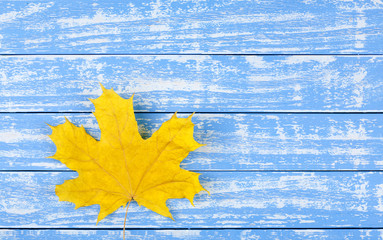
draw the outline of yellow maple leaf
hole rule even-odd
[[[168,198],[188,198],[193,205],[194,195],[204,189],[199,182],[198,173],[191,172],[180,168],[180,162],[192,151],[203,145],[196,142],[193,137],[194,125],[191,120],[192,114],[187,118],[178,118],[175,113],[171,119],[163,123],[161,127],[149,138],[145,140],[139,134],[133,108],[133,96],[129,99],[123,99],[112,89],[106,89],[102,86],[103,94],[98,99],[91,99],[96,109],[94,113],[101,131],[100,141],[96,140],[86,132],[83,126],[77,127],[66,119],[65,123],[52,128],[51,140],[55,143],[57,150],[51,158],[59,160],[69,168],[78,172],[79,176],[75,179],[67,180],[61,185],[56,185],[56,193],[60,201],[74,202],[76,208],[98,204],[100,208],[97,223],[120,207],[125,206],[133,200],[155,212],[174,220],[166,204]]]

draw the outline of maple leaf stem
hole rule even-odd
[[[123,234],[123,240],[125,240],[125,230],[127,215],[128,211],[130,203],[131,203],[132,199],[130,199],[126,208],[125,219],[124,219]]]

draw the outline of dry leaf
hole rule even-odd
[[[144,140],[139,133],[133,109],[133,96],[129,99],[123,99],[111,89],[109,90],[102,87],[103,93],[99,98],[91,100],[95,106],[94,114],[98,122],[101,132],[101,138],[99,142],[85,132],[84,126],[77,127],[66,119],[65,123],[52,128],[52,133],[50,137],[57,147],[56,153],[51,157],[60,161],[69,168],[78,172],[79,176],[75,179],[67,180],[61,185],[56,185],[56,193],[60,200],[73,202],[77,208],[96,204],[100,204],[100,211],[98,216],[97,223],[111,213],[133,200],[142,205],[162,215],[173,219],[166,204],[168,198],[187,198],[192,203],[195,194],[205,189],[199,183],[198,174],[180,168],[179,164],[190,152],[202,146],[194,140],[193,135],[194,125],[191,121],[191,115],[187,118],[178,118],[175,113],[171,119],[163,123],[161,127],[148,139]]]

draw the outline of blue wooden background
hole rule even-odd
[[[78,175],[56,160],[45,158],[55,153],[55,146],[46,135],[52,131],[45,123],[56,125],[64,122],[64,115],[77,125],[83,124],[89,133],[98,139],[100,133],[96,121],[91,113],[94,109],[88,98],[97,98],[101,93],[99,82],[127,98],[135,92],[135,107],[141,135],[148,137],[176,110],[181,117],[195,111],[195,139],[207,145],[190,154],[182,164],[183,168],[201,173],[201,183],[211,194],[202,193],[195,196],[195,208],[185,199],[169,200],[168,204],[176,222],[131,203],[128,215],[127,233],[128,239],[383,239],[383,0],[340,1],[334,0],[267,1],[245,0],[190,0],[64,1],[26,0],[10,1],[0,0],[0,239],[122,239],[124,210],[120,209],[96,225],[98,205],[74,210],[74,203],[60,202],[54,192],[55,185]]]

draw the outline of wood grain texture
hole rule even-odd
[[[205,192],[196,195],[193,208],[187,199],[172,199],[167,202],[176,221],[166,218],[143,207],[139,208],[135,201],[130,205],[127,224],[128,228],[262,228],[296,228],[357,227],[362,228],[381,227],[383,222],[383,172],[321,172],[311,173],[289,172],[265,172],[261,173],[247,172],[201,172],[200,180],[202,185],[210,192],[210,196]],[[56,184],[62,184],[64,180],[76,177],[77,173],[71,172],[54,173],[34,172],[1,172],[0,177],[0,228],[69,228],[122,227],[125,210],[121,208],[103,220],[96,227],[96,220],[99,207],[95,205],[74,210],[74,204],[66,202],[59,202],[54,190]]]
[[[123,1],[109,1],[105,0],[94,2],[83,0],[76,1],[38,0],[29,1],[25,0],[13,1],[2,0],[0,14],[0,53],[32,54],[37,53],[61,54],[76,53],[162,53],[222,53],[249,54],[314,53],[327,54],[370,53],[383,54],[381,31],[383,24],[383,4],[380,0],[337,1],[333,0],[311,1],[277,1],[254,1],[232,0],[223,1],[161,0],[141,1],[137,0]]]
[[[113,87],[119,94],[126,98],[135,92],[135,107],[136,111],[155,112],[214,112],[295,111],[345,112],[356,111],[383,111],[383,56],[348,57],[322,56],[9,56],[0,58],[0,112],[60,112],[64,111],[75,112],[90,112],[93,108],[88,98],[97,98],[101,93],[99,82],[109,88]]]
[[[379,114],[263,114],[195,114],[193,121],[196,125],[194,134],[197,141],[208,145],[190,153],[182,163],[182,167],[191,170],[351,170],[383,170],[383,115]],[[0,114],[0,170],[63,170],[68,169],[57,160],[45,158],[54,154],[56,148],[47,135],[51,134],[51,130],[45,123],[56,125],[64,123],[64,115],[79,127],[82,123],[89,133],[99,140],[100,134],[97,122],[92,114],[68,114]],[[147,139],[164,121],[169,120],[172,114],[161,114],[139,113],[136,115],[141,134]],[[179,117],[187,117],[189,114],[178,114]]]
[[[201,239],[216,240],[224,240],[231,239],[246,240],[250,239],[263,240],[278,240],[295,239],[318,240],[360,239],[367,240],[374,240],[383,238],[383,230],[366,230],[368,229],[354,230],[350,229],[344,230],[340,229],[336,230],[320,230],[318,229],[304,230],[247,230],[239,229],[225,230],[220,230],[127,230],[126,234],[128,239],[141,240],[153,239],[172,240],[197,240]],[[0,230],[0,238],[3,240],[22,240],[26,239],[33,240],[43,240],[54,239],[58,240],[77,239],[98,239],[109,240],[122,239],[122,230],[64,230]]]
[[[44,158],[54,153],[55,147],[46,135],[51,131],[45,123],[56,125],[63,122],[65,116],[78,125],[82,123],[93,137],[100,138],[97,123],[91,113],[93,106],[87,98],[97,98],[101,93],[99,82],[114,89],[125,98],[135,93],[135,108],[141,133],[146,138],[176,111],[185,113],[198,112],[192,120],[196,123],[195,138],[206,146],[190,154],[182,164],[183,168],[200,172],[201,183],[212,194],[201,193],[196,196],[194,207],[185,199],[167,201],[176,222],[174,222],[132,202],[128,216],[128,238],[139,239],[383,239],[383,50],[383,0],[338,1],[334,0],[268,1],[227,0],[219,1],[180,0],[114,1],[0,0],[0,239],[121,239],[124,212],[122,208],[96,225],[98,205],[74,210],[74,204],[59,201],[54,192],[55,185],[78,175],[55,160]]]

